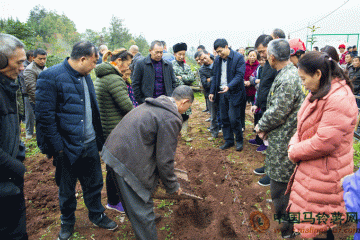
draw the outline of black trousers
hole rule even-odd
[[[113,205],[117,205],[120,201],[120,192],[118,184],[116,177],[116,174],[112,168],[107,165],[106,166],[107,173],[106,178],[106,188],[108,200],[108,204]]]
[[[12,196],[4,197],[0,196],[0,239],[8,239],[23,240],[27,240],[28,236],[26,230],[26,212],[24,196],[23,188],[24,186],[22,182],[22,186],[18,186],[20,190],[20,194]]]
[[[63,159],[58,159],[56,162],[56,172],[55,176],[57,184],[59,188],[59,201],[61,213],[61,221],[66,224],[73,225],[75,224],[75,212],[77,204],[75,193],[75,189],[78,178],[79,179],[83,192],[84,202],[89,211],[89,219],[93,221],[102,214],[105,210],[101,203],[101,192],[103,185],[102,169],[101,168],[100,158],[96,142],[95,140],[87,144],[86,144],[79,158],[75,163],[71,165],[70,161],[65,155]]]
[[[275,181],[271,179],[270,184],[271,196],[275,209],[275,214],[277,214],[277,216],[282,216],[286,217],[283,219],[286,219],[287,214],[286,210],[289,202],[290,192],[286,195],[284,195],[286,191],[288,183],[284,183]],[[293,224],[288,222],[283,222],[281,227],[281,231],[283,236],[291,234],[293,231]]]

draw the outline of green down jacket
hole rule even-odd
[[[111,132],[126,114],[133,109],[133,105],[128,95],[128,91],[126,83],[122,78],[122,74],[113,66],[109,63],[105,62],[95,67],[95,72],[97,77],[94,84],[97,99],[100,111],[101,122],[103,129],[105,140]]]

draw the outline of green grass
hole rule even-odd
[[[201,102],[205,102],[204,94],[201,92],[194,92],[194,96],[197,101]]]
[[[37,143],[36,138],[33,138],[29,140],[25,143],[26,149],[26,157],[34,156],[35,155],[41,152],[37,145]]]

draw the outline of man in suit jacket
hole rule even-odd
[[[244,57],[240,54],[230,49],[226,40],[224,39],[217,39],[214,43],[214,48],[218,55],[214,63],[214,81],[211,81],[211,86],[209,98],[210,102],[219,101],[221,119],[223,126],[223,132],[225,144],[220,147],[220,149],[224,150],[234,146],[234,133],[236,137],[236,151],[243,151],[243,136],[242,129],[241,114],[245,114],[246,99],[244,83],[245,65]]]
[[[138,61],[135,67],[132,81],[132,85],[135,97],[137,102],[141,104],[145,102],[145,98],[150,97],[156,98],[162,95],[171,96],[172,93],[176,86],[176,82],[173,68],[171,63],[167,61],[162,59],[163,53],[163,44],[159,41],[152,41],[149,52],[151,53],[147,57],[143,59]]]

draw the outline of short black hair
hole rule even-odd
[[[214,50],[215,50],[220,47],[223,48],[225,48],[225,46],[228,46],[228,41],[227,43],[226,39],[222,39],[224,38],[215,40],[214,45]]]
[[[264,35],[260,35],[257,39],[255,43],[255,49],[257,49],[261,43],[264,47],[267,47],[270,41],[274,40],[273,39],[270,35],[262,34]]]
[[[34,51],[33,50],[28,50],[26,53],[26,57],[28,61],[29,59],[29,58],[34,56]]]
[[[80,41],[74,45],[70,56],[72,58],[70,59],[76,60],[80,59],[82,57],[90,57],[94,55],[95,53],[95,57],[98,57],[98,51],[94,44],[88,41]]]
[[[316,49],[316,51],[319,51],[319,48],[316,46],[314,46],[314,49]]]
[[[200,45],[196,48],[199,49],[205,50],[205,47],[202,45]]]
[[[284,31],[278,28],[275,28],[273,31],[274,38],[275,37],[277,37],[281,39],[285,39],[286,37]]]
[[[164,41],[160,41],[164,48],[166,46],[166,42]]]
[[[35,58],[39,55],[47,55],[47,52],[45,50],[41,49],[36,49],[33,53],[33,57]]]
[[[202,51],[197,51],[194,55],[194,57],[195,59],[199,57],[200,57],[200,55],[204,52]]]

